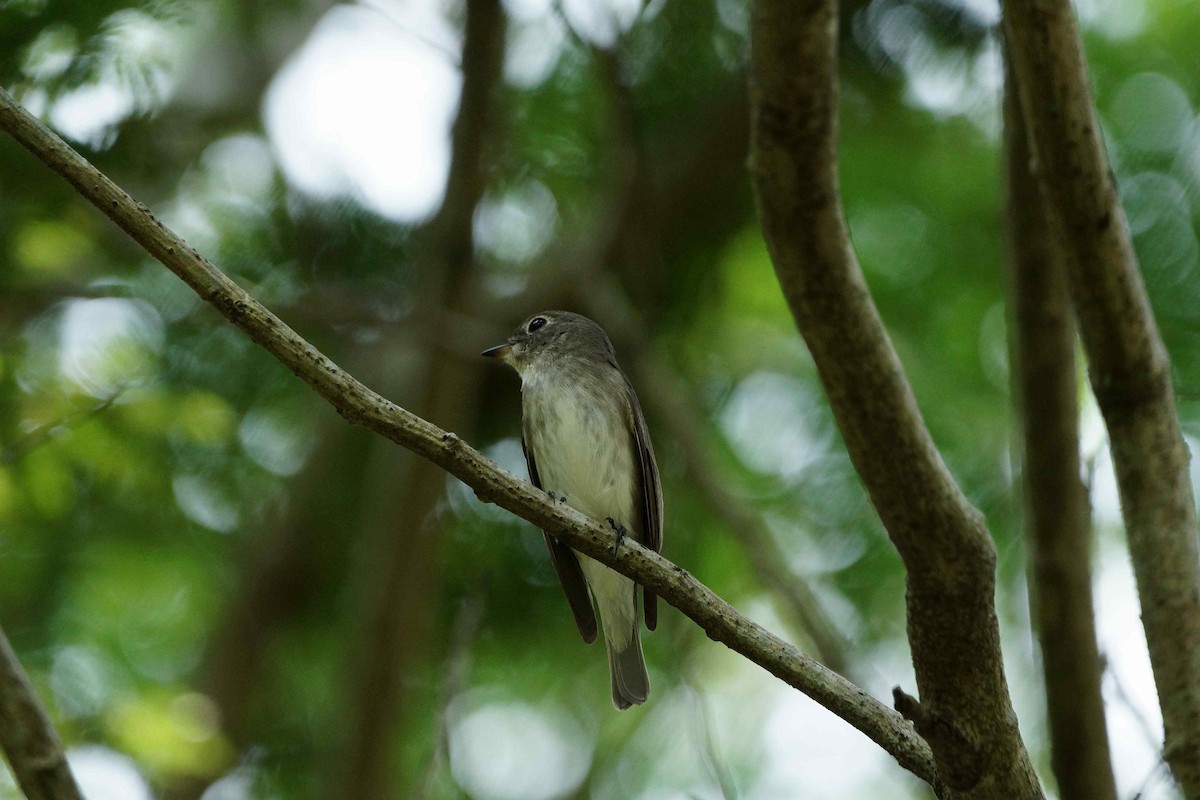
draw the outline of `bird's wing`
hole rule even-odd
[[[552,561],[581,635],[586,643],[591,644],[597,639],[597,622],[586,582],[576,555],[569,547],[559,541],[548,533],[543,531]],[[534,455],[523,435],[522,444],[531,483],[538,488],[543,488],[538,472]]]
[[[639,474],[635,489],[635,505],[641,512],[641,529],[643,536],[642,545],[661,553],[663,534],[662,522],[663,502],[659,473],[645,419],[636,394],[626,377],[625,384],[628,400],[628,417],[627,422],[638,458]],[[657,624],[657,595],[643,587],[646,628],[654,630]]]

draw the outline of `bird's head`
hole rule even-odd
[[[595,359],[612,360],[613,348],[607,335],[599,325],[586,317],[571,312],[553,310],[536,313],[524,320],[504,343],[483,351],[481,355],[498,359],[512,367],[520,374],[548,363],[565,363],[575,359]]]

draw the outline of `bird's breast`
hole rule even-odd
[[[535,376],[523,386],[523,409],[526,419],[526,439],[533,451],[542,485],[546,489],[566,496],[569,504],[593,518],[612,517],[627,525],[632,524],[634,464],[631,438],[625,421],[624,396],[594,380]]]

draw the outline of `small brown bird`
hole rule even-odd
[[[621,537],[627,535],[650,549],[662,551],[662,498],[658,471],[645,421],[633,387],[618,365],[610,339],[600,326],[584,316],[564,311],[545,311],[527,318],[505,343],[485,351],[482,355],[499,358],[517,371],[522,381],[523,443],[531,483],[592,518],[607,521]],[[598,611],[608,652],[614,705],[621,710],[646,701],[650,686],[639,637],[638,588],[634,581],[575,551],[545,533],[550,554],[581,635],[588,644],[596,640]],[[652,631],[657,623],[656,595],[643,589],[645,624]]]

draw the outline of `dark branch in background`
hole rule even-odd
[[[1200,557],[1188,452],[1183,440],[1174,401],[1168,356],[1154,321],[1102,141],[1077,24],[1069,0],[1005,0],[1005,31],[1029,138],[1048,205],[1062,230],[1073,300],[1087,357],[1092,388],[1107,426],[1150,657],[1165,727],[1165,757],[1188,798],[1200,798]]]
[[[22,792],[28,800],[82,800],[82,795],[67,764],[60,740],[4,633],[0,629],[0,745]]]
[[[352,438],[353,429],[338,424],[336,419],[325,419],[313,435],[322,458],[311,458],[294,481],[290,503],[257,535],[241,560],[243,572],[227,607],[224,618],[211,637],[198,676],[198,686],[220,711],[221,731],[240,751],[256,741],[251,723],[252,698],[277,640],[279,631],[312,606],[325,587],[316,577],[331,550],[348,547],[351,534],[345,527],[353,516],[347,510],[359,507],[366,468],[364,442]],[[175,781],[163,790],[160,800],[197,800],[218,775],[204,775]],[[354,488],[331,503],[320,489],[331,484],[335,476]]]
[[[411,786],[397,786],[392,776],[394,732],[408,723],[408,685],[429,664],[436,617],[435,589],[441,575],[443,530],[433,513],[444,494],[446,483],[443,473],[421,459],[410,459],[398,466],[377,471],[389,484],[368,523],[366,554],[356,569],[365,587],[359,615],[363,635],[358,638],[348,695],[349,731],[327,797],[380,800],[410,791]],[[418,300],[458,315],[468,312],[475,290],[473,218],[486,186],[486,155],[496,124],[496,83],[502,71],[507,21],[499,0],[467,0],[462,46],[459,109],[453,130],[451,162],[443,204],[429,226],[418,234]],[[420,373],[418,414],[457,430],[472,430],[478,410],[482,370],[430,347]]]
[[[554,532],[563,542],[647,586],[702,627],[709,637],[726,645],[825,706],[875,741],[904,767],[931,784],[938,779],[928,746],[897,713],[736,611],[683,569],[628,539],[618,550],[612,530],[563,504],[551,503],[545,494],[498,467],[460,439],[386,400],[343,371],[201,256],[14,101],[10,95],[0,89],[0,126],[76,189],[229,320],[334,406],[350,423],[362,425],[430,461],[466,483],[483,501],[497,504],[543,529]]]
[[[1101,689],[1102,667],[1095,633],[1090,556],[1090,508],[1079,455],[1078,390],[1075,358],[1076,341],[1064,260],[1032,166],[1021,110],[1010,70],[1007,76],[1004,106],[1012,315],[1014,323],[1013,380],[1023,435],[1023,486],[1031,604],[1042,655],[1053,768],[1062,800],[1117,800]]]
[[[981,514],[967,500],[950,475],[925,426],[901,366],[872,301],[851,245],[840,205],[836,160],[837,0],[757,0],[751,30],[752,174],[766,241],[783,292],[815,362],[850,456],[906,568],[908,633],[921,701],[901,705],[929,742],[951,797],[1039,798],[1043,795],[1017,727],[1004,672],[995,607],[995,549]]]

